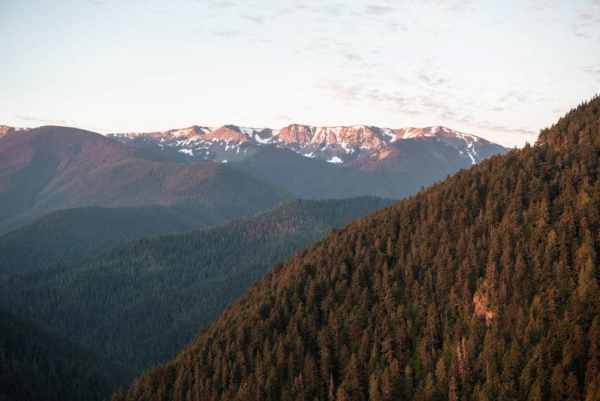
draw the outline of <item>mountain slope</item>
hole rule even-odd
[[[437,137],[424,137],[418,140],[409,138],[395,143],[378,152],[374,152],[369,158],[355,160],[347,166],[335,165],[316,159],[308,159],[289,150],[273,147],[264,147],[235,163],[231,163],[232,167],[252,175],[258,179],[283,188],[297,197],[312,199],[327,199],[373,195],[386,198],[399,199],[414,194],[420,189],[444,178],[461,169],[470,167],[473,161],[461,157],[458,150]]]
[[[50,326],[64,335],[132,368],[136,373],[152,364],[171,357],[233,300],[270,269],[273,264],[287,258],[299,249],[320,239],[330,230],[386,205],[390,202],[371,197],[338,201],[295,201],[258,216],[212,229],[188,234],[140,240],[78,266],[12,277],[0,284],[0,298],[4,304],[24,315]]]
[[[6,231],[52,210],[85,206],[132,207],[155,205],[168,206],[181,206],[189,209],[191,218],[201,217],[218,221],[249,215],[271,207],[286,197],[283,193],[240,172],[212,162],[198,162],[187,164],[170,161],[169,156],[162,159],[154,153],[135,150],[109,138],[91,132],[70,128],[49,126],[9,133],[0,139],[0,227]]]
[[[106,208],[92,207],[68,209],[51,212],[28,225],[0,236],[0,276],[9,274],[22,273],[52,268],[58,264],[70,264],[83,258],[98,255],[114,247],[136,239],[174,233],[179,233],[201,228],[208,224],[207,220],[191,218],[184,210],[174,207],[149,206],[134,208]]]
[[[241,161],[236,163],[231,163],[231,167],[247,173],[260,180],[285,189],[296,197],[306,199],[335,199],[364,196],[376,196],[394,199],[405,197],[412,194],[421,187],[446,176],[426,177],[415,177],[405,172],[391,173],[384,171],[370,172],[333,165],[321,160],[308,159],[289,150],[270,147],[265,147]]]
[[[542,133],[540,145],[490,159],[404,201],[340,230],[270,273],[204,331],[178,357],[140,377],[114,400],[430,400],[599,400],[600,394],[600,297],[598,263],[600,219],[600,96],[574,111],[553,128]]]
[[[0,401],[61,401],[100,400],[105,399],[116,385],[122,384],[121,370],[75,345],[46,332],[28,322],[22,321],[0,309]]]

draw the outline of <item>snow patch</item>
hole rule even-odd
[[[271,143],[273,139],[272,137],[262,138],[258,134],[253,137],[254,141],[255,140],[260,144],[269,144]]]
[[[382,132],[385,136],[389,138],[391,143],[396,142],[398,138],[397,137],[393,130],[388,128],[382,128]]]

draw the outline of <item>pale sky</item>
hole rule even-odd
[[[0,0],[0,124],[28,127],[50,124],[75,126],[100,132],[149,131],[196,125],[217,126],[230,123],[245,126],[278,128],[293,122],[317,125],[343,125],[364,124],[395,128],[414,126],[444,125],[484,137],[511,147],[534,142],[540,129],[551,124],[572,107],[600,92],[600,0],[532,0],[506,1],[398,0],[294,1],[276,0],[66,1]]]

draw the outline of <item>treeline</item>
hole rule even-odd
[[[600,292],[598,262],[600,247],[600,98],[594,98],[542,133],[540,144],[488,160],[369,218],[348,226],[270,273],[229,309],[174,360],[147,373],[113,397],[114,401],[139,400],[335,401],[449,400],[454,401],[517,400],[540,401],[576,400],[595,401],[600,399]]]

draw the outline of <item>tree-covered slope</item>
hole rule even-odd
[[[11,277],[0,285],[0,300],[20,313],[51,327],[68,337],[139,372],[153,364],[171,357],[192,339],[194,335],[276,263],[287,258],[299,249],[320,239],[330,231],[390,203],[376,198],[360,198],[340,201],[294,201],[255,217],[204,231],[137,241],[80,265],[63,267],[59,269]]]
[[[69,264],[86,257],[100,254],[114,247],[136,239],[174,233],[179,233],[201,228],[213,221],[191,218],[184,210],[180,210],[176,207],[151,206],[134,208],[104,208],[94,207],[67,209],[52,212],[27,225],[0,237],[0,277],[10,274],[17,274],[52,268],[62,264]]]
[[[115,386],[123,383],[120,369],[73,344],[43,330],[30,323],[21,320],[0,309],[0,401],[74,401],[87,400],[91,401],[106,399]]]
[[[543,133],[541,144],[491,159],[444,182],[330,235],[327,239],[276,268],[197,337],[176,359],[143,375],[126,390],[114,396],[114,401],[137,400],[386,400],[600,400],[600,298],[598,262],[600,247],[600,98],[596,98],[572,112],[556,126]]]

